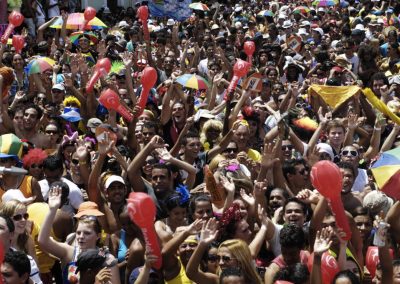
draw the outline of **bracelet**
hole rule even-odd
[[[379,131],[381,130],[380,126],[379,128],[374,127],[374,130]]]
[[[86,165],[87,163],[87,161],[83,161],[79,160],[79,165]]]

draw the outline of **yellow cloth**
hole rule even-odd
[[[29,215],[29,219],[33,221],[33,227],[31,235],[34,240],[35,244],[35,249],[38,260],[38,265],[40,273],[49,273],[55,262],[55,258],[50,257],[49,255],[41,250],[38,243],[38,236],[42,225],[46,217],[49,210],[48,204],[43,202],[44,203],[33,203],[27,207],[27,211]],[[54,234],[52,231],[51,235],[54,239]]]
[[[363,90],[363,93],[371,104],[377,109],[385,115],[389,117],[392,121],[399,125],[400,125],[400,118],[392,112],[390,110],[384,102],[382,101],[377,97],[375,95],[371,89],[369,88],[367,88]]]
[[[186,274],[185,269],[179,257],[178,260],[180,264],[180,271],[178,275],[174,278],[168,281],[165,281],[165,284],[192,284],[193,282],[188,278]]]
[[[252,159],[252,160],[256,162],[260,162],[261,160],[261,155],[258,151],[253,149],[249,149],[247,153],[248,157]]]
[[[314,96],[318,95],[330,106],[334,109],[338,107],[343,103],[356,94],[361,90],[358,86],[334,86],[318,85],[314,84],[309,87],[308,92],[309,96]]]

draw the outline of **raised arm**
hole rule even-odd
[[[66,244],[55,241],[50,235],[52,228],[53,223],[58,209],[61,205],[61,193],[62,189],[58,186],[50,189],[48,201],[49,205],[49,211],[41,227],[38,238],[38,242],[42,250],[60,259],[65,263],[69,262],[72,258],[73,248]]]
[[[394,141],[395,141],[400,130],[400,125],[396,124],[395,123],[392,129],[392,130],[389,135],[385,140],[380,150],[382,152],[390,150],[392,148]]]
[[[170,84],[166,93],[163,98],[162,103],[162,107],[160,119],[160,123],[163,125],[164,125],[170,120],[171,116],[171,100],[173,92],[175,88],[173,83],[171,81]]]
[[[400,243],[400,201],[397,201],[389,210],[387,214],[385,220],[389,223],[391,232],[392,232],[392,235],[397,243]]]
[[[327,251],[330,247],[332,243],[331,238],[331,234],[327,228],[325,228],[320,231],[317,231],[315,241],[313,246],[314,256],[313,264],[311,273],[310,278],[310,283],[313,284],[318,284],[323,282],[322,279],[321,264],[322,254]]]

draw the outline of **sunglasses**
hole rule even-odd
[[[151,160],[147,160],[146,159],[145,164],[149,165],[153,165],[157,163],[157,160],[155,159],[149,159]]]
[[[33,164],[29,167],[33,169],[37,168],[42,169],[43,168],[43,164],[37,165],[38,164]]]
[[[307,168],[303,168],[302,170],[298,171],[299,174],[304,175],[304,174],[309,172],[309,169]]]
[[[341,153],[342,156],[351,156],[356,157],[358,156],[358,152],[354,150],[343,150]]]
[[[293,150],[294,148],[294,146],[292,145],[282,145],[281,148],[283,151],[288,150]]]
[[[77,159],[73,159],[71,160],[72,164],[77,165],[79,164],[79,160]]]
[[[229,153],[237,153],[238,151],[238,149],[236,148],[226,148],[224,152]]]
[[[18,214],[13,216],[12,219],[15,221],[21,221],[23,219],[28,220],[29,216],[29,214],[27,213],[23,214]]]
[[[84,215],[80,217],[79,220],[85,220],[96,221],[98,220],[96,216],[90,215]]]
[[[51,135],[49,134],[54,134],[54,135],[58,134],[58,131],[54,130],[46,130],[45,133]]]
[[[226,263],[227,263],[233,260],[235,260],[235,258],[232,258],[227,256],[211,255],[209,256],[208,257],[208,261],[213,262],[220,262],[221,258],[225,264]]]

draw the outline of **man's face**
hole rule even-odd
[[[1,266],[1,273],[3,281],[4,284],[22,284],[27,282],[29,276],[28,273],[24,273],[23,275],[19,276],[18,274],[11,265],[7,263],[3,263]]]
[[[61,104],[63,102],[65,93],[64,92],[64,91],[56,89],[52,89],[51,91],[52,99],[53,103],[57,104]]]
[[[361,237],[363,240],[367,239],[370,235],[372,228],[372,221],[370,217],[366,215],[359,215],[354,218],[355,223],[357,227],[360,232]]]
[[[35,108],[30,108],[25,110],[23,120],[23,125],[25,130],[33,130],[36,126],[38,119],[38,113]]]
[[[237,129],[234,134],[234,137],[235,141],[240,149],[243,149],[247,147],[247,143],[249,139],[249,133],[250,135],[249,129],[248,127],[244,125],[240,125]]]
[[[329,144],[335,147],[340,147],[344,140],[344,134],[345,136],[344,129],[341,127],[335,127],[331,128],[328,134],[328,136]]]
[[[284,205],[285,199],[284,194],[283,196],[282,190],[278,189],[275,189],[271,192],[268,205],[271,213],[272,212],[273,212]]]
[[[175,123],[181,123],[185,121],[186,120],[186,116],[185,109],[184,105],[180,103],[177,103],[173,106],[172,111],[172,116]]]
[[[154,189],[156,194],[162,194],[170,190],[171,188],[171,181],[172,177],[168,175],[168,170],[166,169],[153,168],[152,171],[152,186]]]
[[[200,139],[197,137],[191,137],[187,139],[187,142],[185,146],[185,155],[189,155],[190,157],[195,158],[197,157],[200,151],[201,145]]]
[[[143,127],[142,134],[144,145],[147,145],[150,141],[156,134],[155,128],[151,128]]]
[[[385,84],[383,80],[374,80],[373,83],[373,89],[374,93],[378,95],[379,96],[381,95],[380,88],[384,86]]]
[[[62,169],[53,170],[45,169],[44,168],[44,172],[45,178],[48,182],[49,185],[54,182],[57,181],[59,181],[62,175]]]
[[[299,165],[295,165],[295,174],[290,175],[290,179],[292,183],[294,186],[295,187],[299,189],[309,188],[310,184],[310,173],[308,167],[307,167],[303,164],[297,164]]]
[[[284,210],[284,219],[285,223],[289,223],[295,224],[301,227],[303,226],[305,219],[305,215],[303,211],[302,205],[296,202],[289,202],[286,206]]]
[[[342,169],[341,167],[340,171],[343,177],[342,184],[342,193],[346,193],[350,192],[352,187],[354,183],[354,178],[353,171],[349,169]]]
[[[359,163],[359,154],[356,148],[352,146],[345,146],[341,152],[341,161],[348,162],[352,164],[355,168],[357,168]]]

